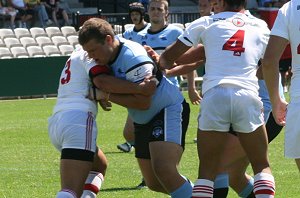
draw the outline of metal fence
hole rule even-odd
[[[78,28],[83,25],[84,22],[90,18],[97,17],[97,18],[101,18],[107,20],[110,24],[114,26],[116,33],[120,33],[124,32],[124,25],[127,24],[132,23],[128,13],[102,13],[100,12],[92,14],[82,14],[78,12],[73,14],[73,25],[74,23],[76,29],[80,29]],[[200,17],[200,13],[170,13],[168,19],[169,23],[181,23],[183,24],[194,21]],[[147,22],[148,17],[147,15],[145,17]]]

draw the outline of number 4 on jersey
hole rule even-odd
[[[227,50],[235,52],[232,54],[235,56],[241,56],[241,52],[242,54],[245,50],[245,48],[243,48],[243,46],[245,31],[243,30],[238,30],[223,46],[222,50]]]

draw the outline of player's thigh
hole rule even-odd
[[[299,113],[300,111],[300,102],[298,102],[300,98],[300,97],[295,99],[292,98],[292,99],[287,108],[286,122],[285,133],[285,154],[287,157],[296,158],[300,158],[300,145],[299,147],[300,139],[300,127],[299,129],[300,117]]]
[[[231,168],[231,166],[238,163],[246,157],[246,154],[240,143],[240,142],[237,136],[229,133],[227,136],[226,144],[225,144],[223,152],[220,163],[220,167],[222,167],[226,170]]]
[[[269,167],[268,157],[267,150],[268,145],[266,132],[265,127],[263,124],[262,126],[258,127],[254,132],[248,133],[238,133],[238,136],[242,146],[245,151],[250,162],[252,166],[254,173],[256,173],[261,172],[264,168]],[[254,145],[255,142],[255,147]]]

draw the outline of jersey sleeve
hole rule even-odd
[[[144,58],[140,56],[141,57],[135,57],[134,60],[131,61],[131,67],[125,72],[126,78],[126,80],[136,83],[140,83],[141,82],[147,77],[152,76],[155,70],[155,66],[153,62]]]
[[[208,17],[202,17],[194,21],[187,27],[183,33],[178,39],[186,45],[189,46],[194,46],[196,47],[200,42],[201,44],[201,36],[202,32],[206,29],[207,25],[206,18]]]
[[[271,35],[278,36],[286,39],[289,40],[288,27],[288,25],[287,8],[289,4],[285,4],[280,10],[279,8],[278,14],[274,23],[273,27],[271,31]]]

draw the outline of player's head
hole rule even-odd
[[[167,20],[169,13],[168,9],[169,5],[167,0],[150,0],[148,8],[148,12],[149,18],[151,23],[159,24],[161,23],[165,23]]]
[[[210,0],[199,0],[198,4],[199,8],[199,12],[201,17],[204,16],[209,16],[211,13],[212,7],[210,3]]]
[[[112,26],[106,21],[102,19],[98,18],[92,18],[86,21],[85,21],[82,27],[79,31],[78,35],[79,35],[78,39],[83,48],[88,54],[89,57],[95,59],[96,62],[101,65],[106,65],[112,59],[112,55],[115,50],[116,46],[114,45],[115,41],[114,36],[114,32]]]
[[[129,4],[129,15],[131,19],[134,24],[140,24],[144,19],[145,14],[145,10],[144,6],[140,3],[139,2],[136,2]]]
[[[224,1],[230,9],[239,10],[237,9],[245,8],[246,2],[246,0],[224,0]]]

